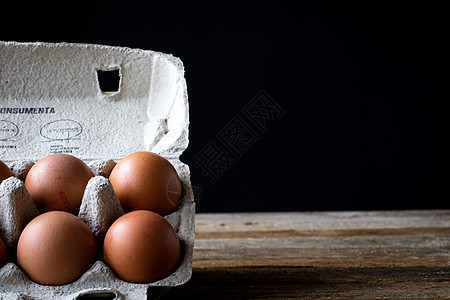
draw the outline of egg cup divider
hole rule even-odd
[[[6,50],[15,55],[15,51],[19,52],[17,59],[27,60],[27,51],[41,51],[41,57],[48,49],[50,58],[60,59],[66,64],[67,60],[56,55],[60,53],[69,52],[69,56],[76,57],[83,61],[85,56],[78,54],[87,51],[96,62],[104,56],[111,61],[102,63],[102,69],[117,68],[121,70],[121,84],[118,93],[99,93],[96,98],[113,103],[132,98],[134,91],[129,90],[134,86],[127,81],[130,70],[140,68],[140,61],[129,62],[130,58],[142,60],[143,67],[138,73],[147,70],[150,59],[151,80],[149,98],[153,97],[146,112],[149,119],[143,123],[145,135],[143,143],[137,146],[124,144],[117,154],[102,148],[93,152],[112,157],[107,159],[93,157],[92,152],[86,151],[77,156],[86,162],[95,175],[89,182],[85,191],[80,209],[79,216],[89,227],[98,241],[102,239],[108,227],[124,213],[108,179],[109,174],[117,161],[128,152],[144,150],[152,151],[164,156],[173,164],[179,175],[183,186],[182,198],[176,210],[165,217],[175,229],[182,245],[182,253],[178,267],[166,277],[153,283],[143,284],[130,283],[117,278],[104,262],[99,260],[75,282],[59,286],[51,286],[41,285],[30,280],[15,263],[15,255],[10,255],[10,262],[0,269],[0,299],[76,299],[82,296],[113,296],[117,299],[149,299],[157,297],[169,289],[186,283],[191,278],[194,242],[195,206],[191,184],[189,167],[178,159],[187,146],[188,140],[188,118],[187,95],[184,71],[181,61],[169,55],[152,51],[95,45],[65,44],[0,42],[0,54]],[[19,236],[26,224],[38,214],[37,208],[26,190],[23,182],[27,173],[37,159],[42,156],[43,145],[38,144],[37,149],[30,158],[21,156],[0,148],[0,158],[7,157],[6,162],[12,170],[15,176],[4,180],[0,186],[0,235],[4,240],[9,253],[15,253]],[[26,99],[27,95],[11,93],[0,84],[0,99],[15,103],[11,96],[19,96]],[[162,104],[154,98],[174,98],[171,104]],[[9,74],[7,70],[0,74],[0,81],[7,80],[1,77]],[[9,55],[0,56],[0,66],[8,63],[1,60]],[[110,63],[118,57],[122,59],[122,63]],[[30,54],[30,62],[36,63],[37,58]],[[134,84],[142,89],[142,85],[150,82],[139,82]],[[123,138],[128,143],[136,136]],[[54,87],[53,93],[62,87]],[[15,89],[14,84],[9,88]],[[122,135],[119,129],[118,136]]]

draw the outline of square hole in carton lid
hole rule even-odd
[[[103,70],[101,69],[97,70],[97,77],[100,89],[103,94],[109,94],[109,95],[118,93],[119,91],[120,86],[121,76],[119,68],[115,69],[109,70]]]

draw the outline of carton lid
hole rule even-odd
[[[130,153],[143,150],[153,151],[169,158],[178,158],[188,145],[188,112],[187,91],[182,62],[177,58],[170,55],[152,51],[109,46],[63,43],[32,43],[0,42],[0,159],[6,162],[21,160],[36,160],[53,153],[69,153],[86,161],[100,159],[119,159]],[[111,74],[116,76],[117,87],[112,91],[102,91],[102,80],[98,75]]]

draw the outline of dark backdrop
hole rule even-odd
[[[199,211],[268,211],[410,209],[450,208],[449,187],[449,46],[449,19],[442,1],[403,2],[393,1],[273,1],[243,2],[185,1],[180,5],[170,1],[111,1],[36,1],[26,4],[18,2],[2,8],[0,40],[96,43],[154,50],[173,54],[184,61],[190,104],[190,145],[181,159],[190,165]]]

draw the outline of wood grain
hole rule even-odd
[[[450,210],[423,211],[330,212],[312,213],[253,213],[231,214],[198,214],[196,218],[196,241],[194,253],[193,276],[187,284],[169,291],[164,298],[212,299],[365,299],[450,299]]]

